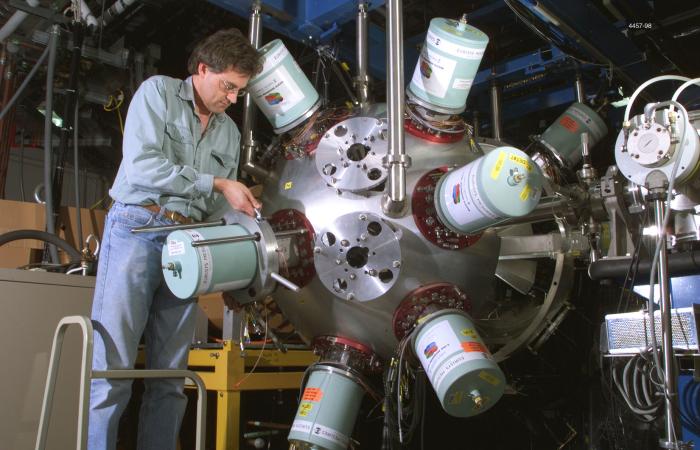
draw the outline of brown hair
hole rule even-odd
[[[217,31],[197,44],[190,56],[188,62],[188,71],[193,75],[197,73],[197,67],[200,62],[206,64],[216,73],[220,73],[230,68],[244,75],[253,76],[262,71],[262,66],[258,52],[248,41],[244,35],[236,28],[230,28]]]

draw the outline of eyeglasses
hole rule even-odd
[[[220,83],[223,90],[228,94],[235,94],[239,97],[243,97],[247,94],[247,90],[244,88],[240,88],[225,80],[220,79]]]

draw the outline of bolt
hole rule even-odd
[[[375,276],[377,275],[377,271],[374,269],[370,269],[368,272],[369,275],[371,276]]]
[[[343,163],[343,167],[345,167],[345,168],[349,166],[350,165],[347,161]]]
[[[314,246],[313,252],[316,254],[320,254],[321,252],[321,248],[317,246],[315,248]]]
[[[366,214],[360,214],[359,217],[359,219],[363,221],[367,220],[367,218]]]
[[[399,268],[401,266],[401,262],[397,260],[396,260],[392,262],[392,266],[395,268]]]
[[[349,300],[353,300],[355,297],[355,295],[351,292],[347,294],[346,299]]]
[[[335,262],[337,265],[341,265],[342,264],[342,260],[338,259],[336,259]]]
[[[366,233],[362,233],[359,237],[359,238],[361,241],[365,241],[367,239],[367,235]]]
[[[351,280],[355,280],[356,278],[356,274],[352,273],[354,274],[350,274],[349,277]]]
[[[479,391],[475,389],[470,394],[475,405],[475,409],[481,409],[484,405],[484,399]]]
[[[345,239],[344,239],[342,240],[341,241],[341,245],[345,247],[349,246],[349,241]]]

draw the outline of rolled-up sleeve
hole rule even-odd
[[[210,195],[213,187],[213,175],[201,173],[189,165],[179,165],[172,162],[163,151],[163,146],[165,130],[166,104],[165,86],[157,79],[151,78],[143,83],[133,97],[127,115],[124,133],[123,158],[122,163],[128,183],[139,190],[169,195],[175,195],[187,198],[197,198]]]

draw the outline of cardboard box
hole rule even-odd
[[[10,231],[26,229],[45,231],[45,209],[43,205],[35,203],[4,200],[0,200],[0,235]],[[0,268],[15,268],[37,261],[37,256],[40,260],[44,245],[42,241],[34,240],[16,240],[0,246]],[[78,250],[82,247],[82,243],[78,243],[75,207],[60,207],[60,224],[59,236]],[[83,242],[90,233],[94,235],[101,241],[107,210],[92,210],[81,208],[81,215]]]

